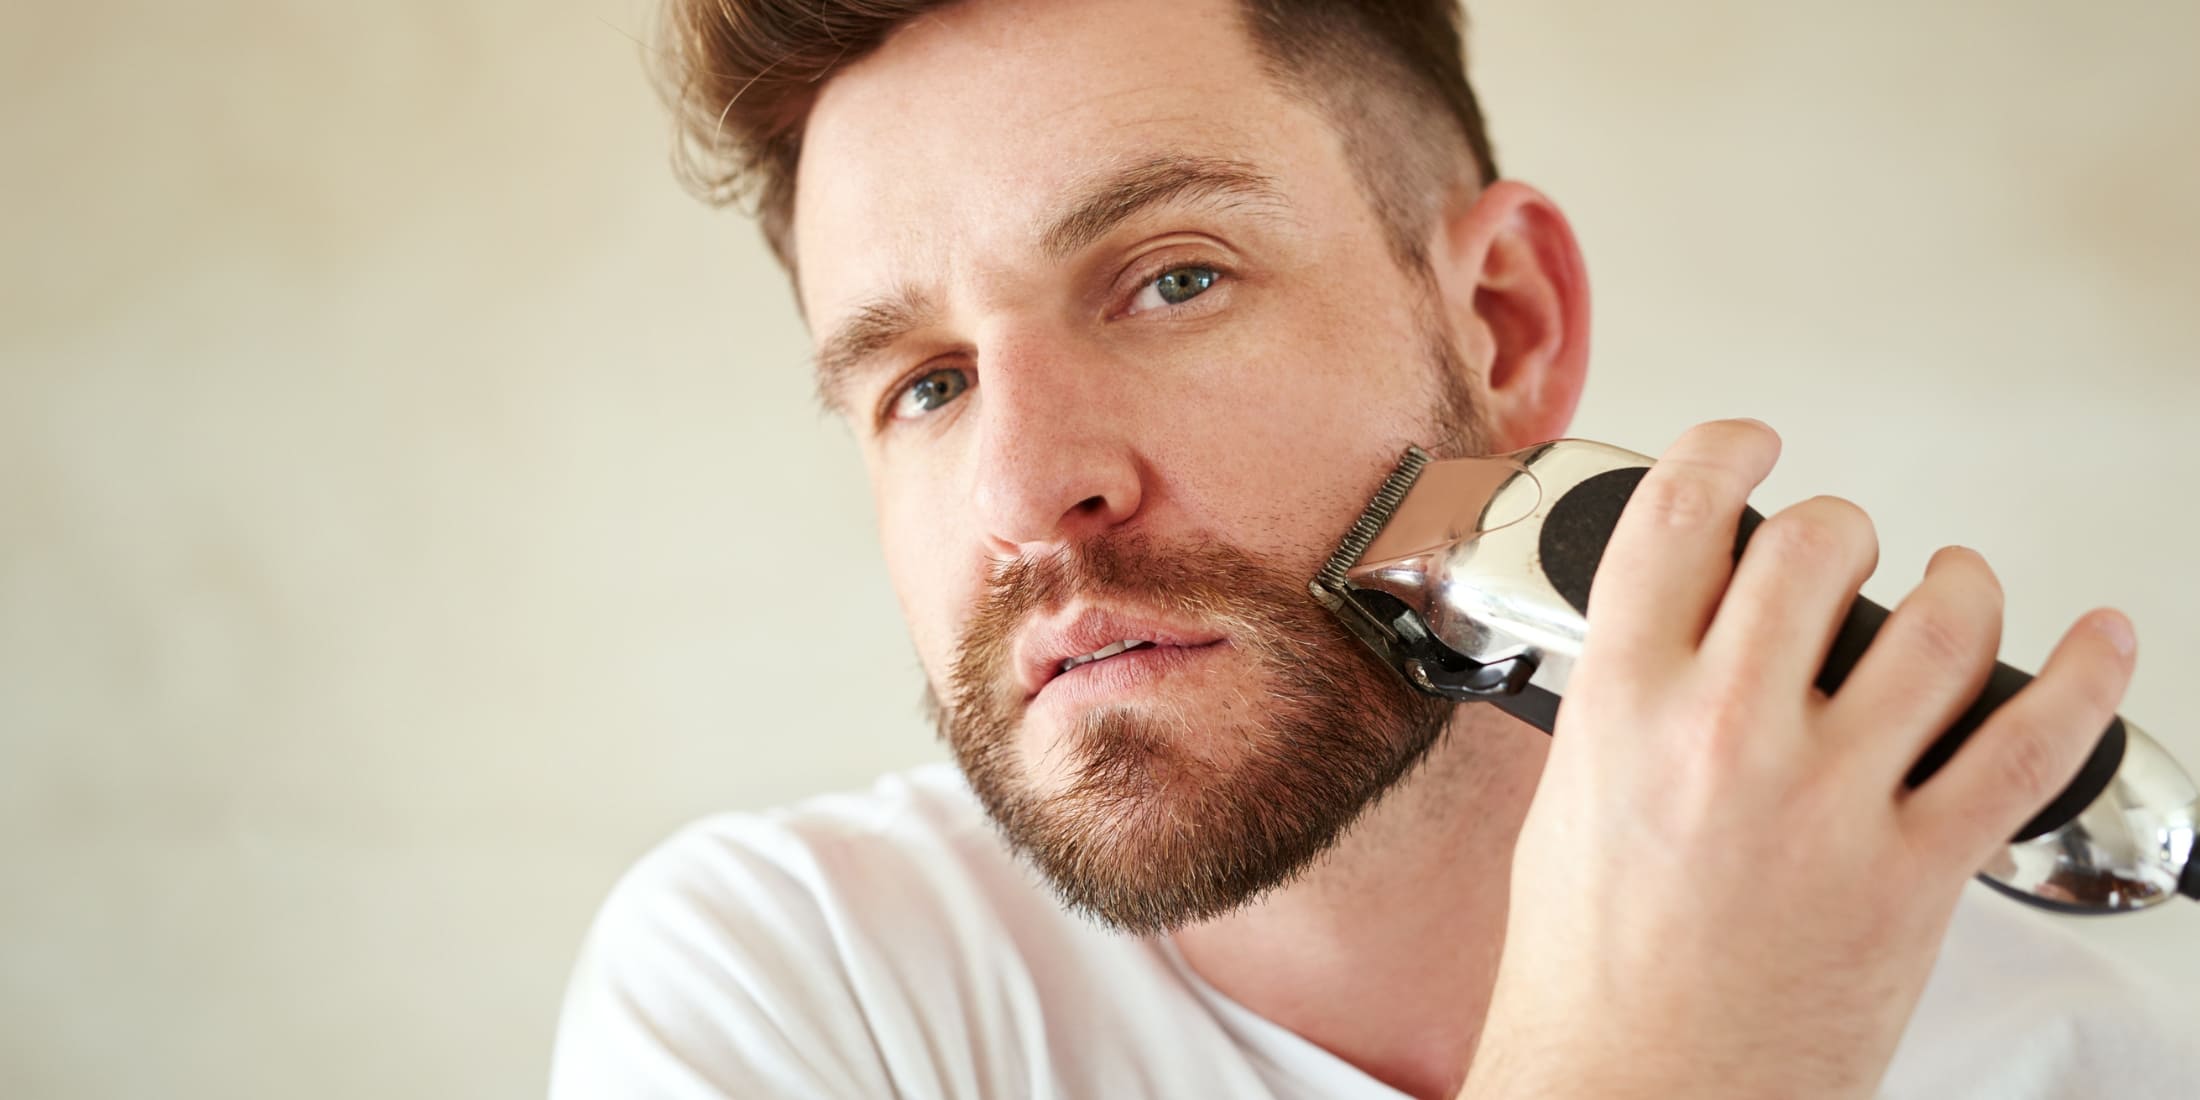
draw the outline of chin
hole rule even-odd
[[[1357,723],[1316,732],[1290,723],[1236,721],[1197,723],[1144,709],[1112,708],[1090,712],[1066,730],[1051,731],[1038,767],[1025,771],[1000,758],[965,759],[965,772],[1009,842],[1048,879],[1065,905],[1125,933],[1155,934],[1233,911],[1304,873],[1379,796],[1412,768],[1441,733],[1441,721],[1390,731]],[[1377,732],[1404,732],[1401,739],[1376,739]]]

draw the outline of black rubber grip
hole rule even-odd
[[[1555,504],[1544,522],[1539,548],[1543,570],[1555,588],[1579,612],[1586,615],[1591,582],[1623,509],[1648,468],[1632,468],[1606,472],[1585,480]],[[2126,739],[2122,719],[2114,717],[2075,780],[2016,834],[2015,841],[2028,840],[2060,828],[2084,810],[2106,789],[2122,762]],[[1913,789],[1936,773],[1990,714],[2032,680],[2030,675],[1998,661],[1980,697],[1927,749],[1905,778]],[[1836,635],[1816,684],[1824,693],[1833,694],[1860,660],[1890,612],[1868,599],[1857,599]],[[1734,552],[1737,561],[1764,517],[1753,509],[1745,509],[1737,529]]]

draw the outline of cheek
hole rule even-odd
[[[879,540],[890,580],[926,673],[935,685],[943,680],[957,643],[961,621],[976,598],[979,579],[971,574],[972,563],[983,559],[977,551],[956,552],[968,546],[967,532],[956,527],[955,499],[938,495],[936,488],[926,493],[914,478],[906,484],[881,479],[874,467],[873,482]]]
[[[1353,300],[1337,297],[1314,304],[1280,302],[1244,328],[1251,336],[1232,342],[1224,368],[1189,375],[1205,379],[1178,406],[1198,415],[1172,418],[1178,438],[1158,466],[1177,473],[1178,491],[1191,509],[1246,548],[1294,563],[1311,563],[1328,554],[1408,443],[1429,443],[1433,420],[1431,369],[1421,330],[1411,310],[1373,299]]]

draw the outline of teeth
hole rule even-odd
[[[1116,642],[1088,654],[1064,660],[1059,667],[1059,671],[1066,672],[1082,665],[1111,657],[1130,650],[1152,647],[1155,643],[1145,640],[1130,639]]]

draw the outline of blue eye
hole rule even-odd
[[[897,419],[912,419],[941,408],[958,397],[969,388],[968,374],[960,368],[944,368],[930,372],[910,383],[896,398],[892,414]]]
[[[1198,267],[1187,267],[1173,270],[1162,275],[1153,283],[1162,300],[1172,305],[1187,301],[1210,288],[1216,280],[1217,273],[1211,269]]]
[[[1183,304],[1212,288],[1220,279],[1220,273],[1213,268],[1191,265],[1168,270],[1145,285],[1129,309],[1133,313]]]

